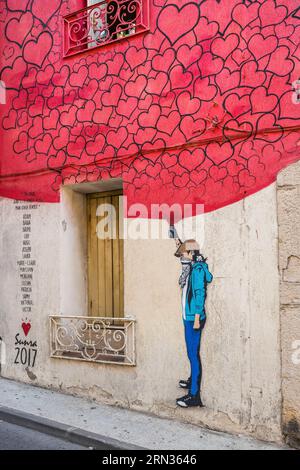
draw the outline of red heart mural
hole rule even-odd
[[[26,11],[26,9],[29,3],[29,0],[7,0],[7,8],[12,11]]]
[[[14,42],[20,46],[23,44],[26,38],[30,32],[32,28],[33,24],[33,18],[31,13],[28,12],[20,17],[20,20],[13,18],[7,23],[6,28],[6,35],[8,39],[12,42]]]
[[[25,335],[26,336],[27,336],[31,328],[31,323],[29,322],[25,322],[23,321],[21,325],[22,328]]]
[[[23,52],[23,56],[25,61],[31,64],[36,65],[40,67],[42,66],[46,58],[52,47],[53,41],[51,34],[47,32],[42,32],[36,40],[28,41],[25,45]]]
[[[255,0],[251,2],[214,0],[192,1],[150,1],[150,31],[96,47],[85,47],[84,42],[91,33],[89,28],[78,28],[83,40],[75,56],[63,58],[63,43],[69,40],[61,16],[85,9],[84,0],[63,1],[59,0],[7,0],[6,7],[1,13],[0,29],[4,39],[1,48],[3,60],[0,77],[7,85],[7,103],[0,106],[0,145],[1,153],[0,195],[27,200],[29,191],[33,199],[50,202],[59,201],[59,184],[123,177],[125,193],[131,202],[143,202],[149,206],[152,201],[170,203],[202,203],[208,212],[241,199],[273,182],[281,169],[299,158],[299,130],[300,106],[297,102],[297,80],[299,76],[299,18],[295,13],[298,2],[282,0]]]
[[[35,17],[39,19],[42,23],[47,24],[50,18],[54,17],[53,16],[61,6],[62,0],[53,0],[46,5],[44,0],[34,0],[32,6],[32,12]]]

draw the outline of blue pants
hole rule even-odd
[[[200,390],[201,381],[202,375],[202,368],[200,356],[200,350],[201,336],[202,330],[196,330],[193,328],[194,322],[192,321],[183,320],[184,322],[185,338],[188,358],[189,358],[191,370],[191,376],[190,374],[191,381],[190,392],[193,396],[199,394]]]

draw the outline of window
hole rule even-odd
[[[89,49],[105,45],[123,38],[143,32],[148,30],[148,5],[147,0],[87,0],[87,7],[72,14],[67,15],[64,19],[65,32],[64,30],[65,56],[69,56],[83,51]]]
[[[58,359],[65,359],[130,366],[135,366],[135,319],[128,315],[124,316],[124,279],[123,240],[121,236],[123,229],[123,221],[121,179],[103,181],[63,186],[61,190],[61,213],[62,221],[60,242],[63,255],[61,262],[61,314],[50,315],[50,357]]]
[[[119,210],[121,191],[114,191],[112,192],[91,194],[87,196],[87,219],[88,227],[87,231],[88,253],[88,312],[90,316],[111,317],[120,318],[124,316],[124,272],[123,249],[123,239],[121,238],[122,222]]]

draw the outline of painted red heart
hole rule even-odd
[[[179,164],[184,168],[189,171],[192,171],[196,169],[205,159],[205,155],[204,150],[200,148],[198,150],[197,148],[192,151],[187,150],[183,150],[179,155]]]
[[[209,22],[207,18],[205,16],[201,16],[197,24],[194,29],[194,32],[197,38],[197,42],[206,41],[213,38],[217,35],[219,28],[218,22],[214,21]]]
[[[8,60],[14,55],[15,51],[15,50],[14,46],[6,46],[3,51],[3,54],[6,60]]]
[[[132,70],[142,64],[147,60],[147,50],[144,48],[138,49],[134,46],[127,48],[127,50],[125,56],[127,62]]]
[[[201,5],[201,15],[207,18],[210,22],[214,21],[218,23],[220,32],[223,34],[227,26],[230,22],[232,10],[236,5],[240,3],[240,0],[230,0],[230,2],[226,2],[222,3],[222,7],[220,4],[220,0],[204,0]]]
[[[177,163],[177,155],[175,154],[170,155],[171,154],[167,153],[168,152],[164,153],[161,159],[162,159],[162,162],[165,167],[165,168],[169,168],[175,166]]]
[[[22,46],[27,36],[30,32],[32,28],[33,24],[33,18],[31,12],[27,12],[21,15],[20,19],[13,18],[7,23],[5,31],[7,37],[10,41]]]
[[[167,93],[164,93],[159,99],[159,105],[163,108],[167,108],[171,109],[175,100],[176,95],[175,94],[175,93],[171,91]],[[148,96],[150,96],[149,94]]]
[[[288,11],[288,9],[284,6],[277,6],[274,0],[268,0],[263,2],[259,8],[259,15],[263,27],[270,25],[275,25],[280,23],[286,18]]]
[[[138,98],[140,97],[145,88],[147,84],[147,79],[145,76],[141,75],[134,80],[128,82],[125,86],[125,92],[128,96],[132,96]]]
[[[169,70],[175,59],[175,54],[174,49],[170,48],[169,48],[165,50],[163,54],[158,54],[153,57],[152,61],[152,65],[153,69],[159,71],[166,72]]]
[[[253,126],[251,122],[234,119],[228,120],[224,126],[223,131],[224,136],[230,141],[231,141],[232,145],[236,145],[243,141],[248,139],[253,133]]]
[[[121,85],[117,84],[114,84],[109,91],[104,93],[102,97],[102,102],[104,106],[117,106],[123,90],[122,89]]]
[[[27,69],[27,65],[24,61],[22,57],[17,57],[19,58],[16,58],[11,67],[6,67],[2,69],[1,74],[1,80],[5,83],[7,88],[9,89],[13,89],[18,90],[20,87],[21,78],[24,77]]]
[[[238,48],[233,51],[231,56],[232,58],[238,66],[239,66],[250,59],[251,57],[251,55],[248,49],[245,49],[243,50],[239,48]]]
[[[48,167],[51,169],[53,169],[62,168],[66,161],[66,159],[67,157],[65,152],[61,150],[55,155],[51,155],[48,160],[47,163]]]
[[[254,186],[256,181],[255,177],[251,176],[249,170],[245,169],[241,171],[240,172],[238,176],[239,182],[239,183],[242,188],[250,188]]]
[[[157,123],[157,127],[159,131],[167,133],[168,135],[172,135],[175,129],[179,124],[180,120],[180,115],[177,111],[173,111],[167,116],[160,116],[160,117]]]
[[[32,6],[32,12],[35,17],[39,19],[42,23],[46,25],[48,22],[58,10],[61,6],[62,0],[52,0],[45,5],[45,1],[43,0],[34,0]]]
[[[52,137],[50,134],[46,134],[40,139],[35,141],[35,148],[36,152],[42,154],[47,155],[52,144]]]
[[[257,122],[256,129],[256,139],[271,143],[279,141],[283,135],[283,129],[280,125],[276,124],[276,116],[271,113],[267,113],[260,116]],[[272,133],[268,133],[265,131],[272,128]]]
[[[278,104],[278,97],[274,94],[268,94],[266,87],[258,87],[252,91],[250,96],[250,100],[252,108],[252,113],[264,113],[273,111]]]
[[[88,155],[95,155],[103,150],[103,148],[105,143],[105,139],[103,135],[102,134],[98,134],[95,139],[88,142],[86,146],[86,151]],[[81,149],[81,144],[80,147]]]
[[[294,125],[292,124],[296,122],[300,119],[300,108],[299,103],[296,102],[295,98],[295,94],[292,90],[288,90],[290,91],[285,92],[280,99],[280,119],[284,119],[290,121],[290,125]]]
[[[17,117],[17,112],[13,109],[11,109],[6,117],[4,117],[2,124],[3,124],[3,128],[6,130],[11,129],[15,129],[16,125]]]
[[[60,150],[65,147],[66,147],[69,141],[69,129],[66,127],[62,127],[59,132],[59,136],[54,139],[53,144],[53,145],[56,150]]]
[[[212,165],[209,170],[209,175],[212,177],[214,181],[219,181],[225,179],[225,178],[227,175],[227,171],[226,167],[220,167],[216,165]]]
[[[45,86],[49,85],[49,84],[54,72],[53,66],[52,65],[48,65],[44,70],[40,70],[37,75],[37,83],[40,85],[45,85]]]
[[[29,63],[42,67],[43,64],[47,56],[52,48],[53,42],[52,35],[48,32],[44,32],[35,40],[31,40],[26,43],[24,47],[23,54],[24,60]]]
[[[107,125],[111,116],[113,109],[111,106],[105,107],[104,105],[104,107],[96,109],[93,116],[93,121],[98,124]]]
[[[216,75],[222,70],[223,66],[223,61],[224,60],[219,57],[214,57],[211,53],[207,52],[208,53],[203,54],[198,62],[199,70],[200,68],[201,77],[204,78],[212,75]]]
[[[197,78],[194,84],[194,96],[199,98],[200,100],[207,101],[211,101],[214,99],[217,94],[217,89],[215,85],[211,85],[209,82],[209,78],[207,77],[205,78]]]
[[[142,146],[142,154],[147,158],[153,161],[154,162],[156,162],[160,156],[164,153],[165,149],[165,144],[164,140],[160,139],[158,139],[153,142],[145,142]]]
[[[201,46],[197,44],[191,47],[190,47],[186,44],[185,44],[181,46],[180,47],[177,52],[177,58],[179,62],[183,65],[185,69],[187,69],[193,64],[199,60],[202,54],[203,50]]]
[[[276,49],[272,54],[269,62],[267,68],[267,70],[276,74],[280,76],[286,76],[294,69],[295,65],[293,61],[290,57],[290,52],[287,46],[283,46]]]
[[[38,95],[34,101],[34,102],[28,109],[29,115],[32,117],[39,116],[37,115],[42,115],[43,113],[45,102],[44,98],[42,96]]]
[[[266,38],[261,34],[254,34],[256,35],[252,36],[249,42],[248,46],[250,51],[257,60],[258,60],[265,56],[270,54],[276,49],[278,44],[278,40],[276,36],[269,36]]]
[[[84,65],[82,65],[78,70],[77,72],[73,72],[70,76],[70,85],[73,87],[79,87],[81,88],[85,82],[88,76],[88,68]]]
[[[139,127],[136,120],[136,127],[134,124],[132,127],[136,128],[134,134],[134,141],[138,144],[142,145],[146,142],[152,142],[157,132],[157,130],[153,128],[148,127],[146,128],[139,128]]]
[[[118,104],[117,109],[118,114],[119,114],[128,118],[130,117],[135,110],[137,106],[137,99],[134,97],[130,97],[126,99],[128,100],[120,100]]]
[[[211,45],[211,51],[213,54],[222,58],[225,60],[233,51],[233,50],[237,48],[239,44],[239,38],[237,34],[233,33],[231,34],[230,34],[224,38],[220,37],[215,39],[214,40]]]
[[[19,94],[13,101],[13,108],[17,110],[26,108],[28,105],[28,95],[27,91],[22,89],[23,90],[20,90]]]
[[[192,73],[184,70],[184,69],[181,65],[177,65],[171,69],[170,75],[171,87],[173,89],[188,88],[191,83],[192,83],[193,77]]]
[[[21,132],[18,137],[18,140],[15,141],[13,147],[15,153],[19,154],[23,152],[28,149],[28,136],[27,132]]]
[[[62,66],[59,72],[54,73],[52,80],[53,85],[57,86],[61,86],[63,87],[65,86],[70,74],[70,71],[69,66],[65,65],[63,66]]]
[[[254,88],[263,84],[266,78],[266,75],[264,71],[260,71],[259,72],[257,63],[254,61],[250,61],[243,65],[241,71],[241,85],[247,87],[252,87]]]
[[[155,163],[155,164],[150,163],[146,168],[146,172],[150,177],[155,178],[159,175],[162,168],[162,167],[159,163]]]
[[[160,31],[167,37],[171,44],[175,44],[179,39],[185,35],[195,27],[199,19],[200,14],[198,5],[194,3],[189,3],[180,8],[175,5],[169,5],[161,10],[157,19],[157,26]]]
[[[115,131],[109,131],[106,137],[106,140],[108,144],[117,149],[123,145],[126,140],[128,135],[128,130],[124,127],[120,127]]]
[[[124,63],[124,58],[123,54],[119,53],[118,53],[114,56],[113,60],[108,60],[107,62],[108,70],[108,74],[110,75],[114,75],[118,76]]]
[[[7,0],[7,8],[12,11],[26,11],[26,10],[28,6],[29,0]]]
[[[224,103],[224,107],[229,114],[233,117],[237,117],[242,115],[250,111],[251,107],[249,95],[244,95],[240,96],[236,93],[231,93],[233,94],[228,95],[225,100]]]
[[[47,105],[50,109],[54,109],[63,104],[64,100],[64,95],[63,88],[55,88],[54,91],[53,95],[47,100]]]
[[[258,16],[258,9],[259,5],[256,3],[248,5],[242,4],[235,6],[232,12],[232,17],[235,22],[243,27],[244,27],[252,23]]]
[[[222,94],[230,90],[232,90],[239,86],[240,80],[240,75],[239,71],[235,71],[231,72],[229,69],[225,68],[216,76],[216,83],[218,86]]]
[[[84,138],[82,136],[78,136],[76,140],[73,142],[69,142],[68,146],[67,147],[67,152],[70,156],[78,158],[80,158],[81,155],[86,146],[86,142]],[[96,149],[95,154],[100,150],[98,150]]]
[[[96,63],[93,63],[89,65],[89,72],[88,74],[91,79],[95,79],[100,80],[104,79],[106,77],[108,69],[107,65],[105,63],[101,64],[100,65]]]
[[[221,143],[217,142],[210,142],[206,147],[206,153],[208,157],[209,158],[217,165],[221,164],[222,163],[232,157],[234,150],[230,142]]]
[[[38,116],[33,120],[33,124],[31,127],[28,132],[30,138],[35,139],[35,138],[43,133],[43,121],[41,117],[39,116]]]
[[[43,126],[45,130],[56,129],[57,129],[57,125],[58,121],[60,115],[58,110],[57,109],[53,109],[52,111],[51,109],[49,116],[43,118]]]
[[[186,115],[188,116],[184,116],[180,123],[180,129],[184,135],[187,141],[190,140],[197,138],[202,134],[203,134],[206,128],[206,123],[203,119],[199,119],[197,120],[192,117],[194,116]]]
[[[147,112],[141,113],[138,118],[138,121],[141,127],[145,128],[147,127],[151,127],[155,128],[156,125],[158,120],[161,113],[160,107],[157,105],[152,105]]]
[[[23,330],[25,336],[27,336],[31,328],[31,323],[29,322],[22,322],[21,326]]]
[[[199,185],[205,181],[207,177],[207,172],[203,169],[197,169],[192,172],[191,171],[190,177],[191,181],[197,185],[197,191],[199,187],[198,185]]]
[[[176,175],[173,180],[174,185],[177,187],[182,188],[186,186],[189,183],[190,179],[189,173],[186,172],[181,175]]]
[[[192,115],[196,113],[197,113],[200,108],[201,103],[199,99],[197,98],[192,98],[191,93],[187,91],[183,91],[178,95],[177,100],[177,106],[179,111],[181,115]]]
[[[79,97],[85,100],[91,100],[94,96],[96,92],[98,89],[98,81],[95,79],[91,79],[88,84],[84,85],[83,87],[79,89]]]

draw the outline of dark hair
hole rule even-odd
[[[187,252],[190,253],[192,251],[193,251],[193,259],[192,257],[193,262],[196,262],[198,259],[198,257],[201,262],[206,262],[207,258],[204,258],[204,257],[200,252],[199,250],[190,250]]]

